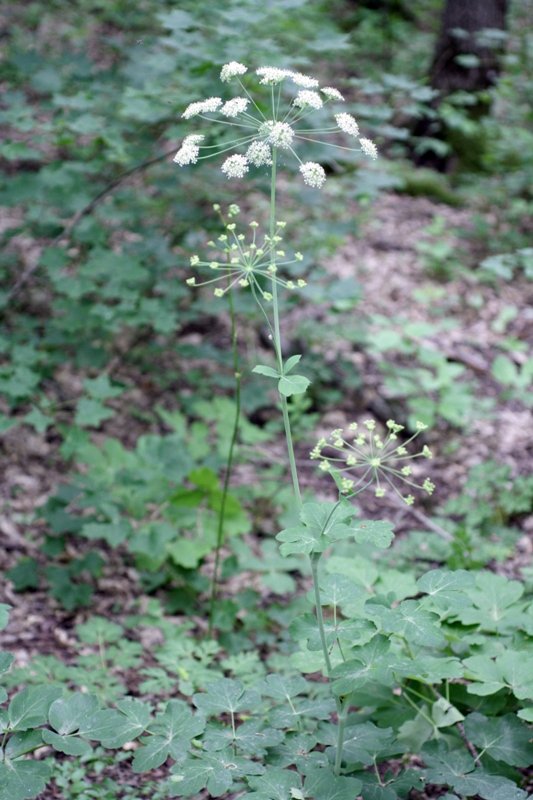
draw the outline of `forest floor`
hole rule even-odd
[[[504,329],[506,335],[526,339],[526,330],[533,330],[532,295],[527,283],[518,279],[500,286],[474,282],[466,271],[454,268],[445,281],[431,274],[417,246],[436,217],[444,218],[446,239],[455,248],[466,252],[475,246],[457,232],[470,227],[469,211],[444,206],[427,199],[391,194],[381,195],[357,237],[349,237],[328,263],[330,272],[340,278],[355,277],[364,288],[364,314],[368,321],[380,315],[400,327],[400,320],[428,324],[425,345],[438,347],[449,362],[463,365],[466,378],[476,382],[476,397],[494,401],[490,414],[482,413],[465,427],[460,437],[443,427],[435,438],[431,477],[438,486],[434,498],[414,510],[392,500],[379,505],[371,495],[360,503],[364,516],[390,518],[399,532],[426,528],[428,517],[437,505],[460,492],[470,467],[493,458],[509,466],[514,477],[528,472],[533,451],[533,426],[530,412],[517,398],[503,392],[490,370]],[[52,433],[42,437],[26,428],[14,428],[4,435],[1,472],[0,573],[12,567],[23,556],[41,557],[38,547],[44,530],[38,511],[55,487],[65,480],[65,465],[58,453],[58,438]],[[14,653],[18,667],[25,665],[36,655],[53,655],[69,664],[79,646],[73,635],[74,626],[86,619],[88,611],[66,612],[44,589],[15,593],[9,581],[0,581],[0,600],[14,607],[8,628],[0,635],[2,647]],[[116,597],[120,595],[122,614],[133,613],[141,592],[138,575],[120,552],[105,549],[105,566],[92,601],[90,613],[115,618]],[[391,403],[379,393],[384,380],[377,355],[357,347],[341,336],[327,341],[327,358],[332,362],[342,355],[364,376],[363,398],[358,401],[356,420],[364,419],[369,411],[390,417]],[[533,565],[533,516],[513,521],[523,531],[513,558],[494,567],[510,577],[520,577],[522,570]],[[353,420],[348,399],[336,410],[326,412],[316,436]],[[307,461],[308,445],[297,454],[304,472],[304,486],[325,495],[324,481],[319,483],[313,463]],[[126,787],[144,782],[120,764],[105,771]],[[72,542],[65,553],[66,560],[93,547],[93,543]],[[124,442],[130,446],[136,435],[135,419],[122,426]],[[152,400],[140,384],[134,392],[141,406],[150,408]],[[67,800],[53,784],[39,800]],[[106,429],[121,439],[121,426],[109,422]],[[238,469],[237,476],[248,479],[250,466]],[[516,313],[506,322],[505,308],[514,306]],[[432,795],[412,794],[413,799],[439,797],[440,791]],[[446,535],[439,521],[432,535]],[[452,453],[447,445],[451,435],[455,444]],[[273,444],[282,456],[283,442]],[[409,367],[410,355],[399,355]],[[138,435],[145,432],[139,423]]]

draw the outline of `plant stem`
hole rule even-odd
[[[241,403],[241,378],[238,348],[236,319],[232,289],[228,293],[231,327],[231,341],[235,382],[235,413],[231,438],[227,459],[223,486],[218,519],[214,566],[211,589],[209,612],[208,636],[212,635],[214,623],[214,612],[218,586],[221,550],[224,540],[224,527],[227,498],[232,471],[234,452],[238,434]]]
[[[280,393],[280,400],[292,482],[295,498],[299,507],[302,503],[301,493],[300,489],[289,417],[287,398]],[[272,300],[273,304],[274,338],[273,342],[279,374],[283,373],[283,357],[282,353],[277,285],[274,274],[272,280]],[[272,154],[271,185],[270,198],[270,227],[269,232],[272,239],[276,234],[276,184],[277,162],[277,149],[273,147]],[[275,267],[275,248],[271,250],[271,264]]]
[[[340,773],[341,768],[345,729],[346,725],[346,712],[344,709],[338,716],[338,721],[337,742],[334,768],[334,772],[337,777]]]
[[[332,668],[327,645],[318,578],[318,565],[321,553],[312,553],[310,556],[317,622],[328,679]],[[287,398],[280,393],[280,400],[293,489],[298,508],[301,509],[302,501],[291,430]],[[273,342],[279,375],[283,374],[283,357],[281,340],[278,294],[274,271],[272,277],[273,327]],[[269,233],[272,240],[276,234],[276,188],[277,150],[274,146],[272,153],[271,185],[270,198],[270,220]],[[343,707],[342,702],[336,697],[338,720],[338,737],[335,770],[335,774],[339,775],[341,763],[347,712]],[[271,263],[275,268],[275,247],[271,249]]]
[[[321,553],[312,553],[310,557],[313,581],[313,586],[315,601],[316,616],[319,632],[328,678],[331,672],[331,662],[329,654],[325,632],[318,578],[318,565]]]

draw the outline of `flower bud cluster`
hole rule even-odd
[[[217,242],[212,241],[208,244],[214,249],[218,249],[220,256],[203,261],[197,254],[190,257],[190,266],[202,269],[208,269],[214,277],[198,282],[195,276],[185,280],[188,286],[200,286],[215,284],[214,296],[222,297],[234,286],[250,288],[257,301],[271,301],[274,297],[265,287],[274,283],[290,291],[307,286],[303,278],[294,279],[278,276],[278,268],[287,267],[303,260],[303,255],[297,251],[292,259],[286,259],[281,232],[285,226],[285,222],[279,220],[276,225],[276,233],[272,236],[265,234],[260,238],[256,221],[249,222],[247,233],[238,230],[237,225],[233,220],[240,212],[239,206],[233,204],[229,206],[227,217],[232,221],[225,223],[224,232],[218,236]],[[240,160],[241,156],[235,155],[232,157],[235,170],[247,168]],[[217,203],[213,208],[220,213],[220,207]]]
[[[310,459],[319,461],[319,469],[333,476],[341,493],[352,496],[373,485],[376,498],[383,497],[390,489],[408,505],[413,505],[415,498],[405,487],[411,487],[431,495],[436,486],[428,476],[420,484],[414,480],[414,472],[411,462],[418,458],[432,459],[432,452],[426,444],[419,452],[409,452],[407,446],[417,438],[427,427],[423,422],[417,422],[415,433],[402,443],[398,443],[398,436],[405,428],[393,420],[387,420],[384,436],[379,431],[376,421],[370,419],[360,424],[352,422],[345,431],[340,427],[332,431],[328,437],[321,438],[310,453]]]

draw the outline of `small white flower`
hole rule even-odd
[[[237,154],[231,156],[225,160],[220,170],[226,175],[228,179],[235,178],[243,178],[246,173],[248,172],[249,168],[247,160],[244,156]]]
[[[321,165],[315,162],[305,162],[300,167],[300,171],[306,184],[315,188],[321,188],[326,180],[326,174]]]
[[[223,82],[228,82],[232,78],[236,76],[245,74],[247,71],[247,67],[241,63],[234,61],[232,61],[222,67],[220,75],[220,80]]]
[[[288,70],[275,67],[270,67],[261,67],[256,70],[256,74],[261,77],[260,83],[264,85],[274,85],[279,83],[287,77],[292,77],[293,73]]]
[[[247,98],[242,98],[238,97],[230,100],[224,103],[220,110],[221,114],[227,117],[234,117],[243,112],[246,111],[249,101]]]
[[[185,110],[182,115],[183,119],[188,119],[202,113],[208,113],[217,111],[223,103],[220,97],[212,97],[205,100],[192,103]]]
[[[359,134],[359,129],[358,125],[356,121],[352,115],[347,113],[341,113],[335,115],[335,119],[339,128],[344,132],[357,137]]]
[[[196,163],[199,155],[199,144],[206,138],[202,135],[189,135],[184,139],[180,148],[172,160],[180,166]]]
[[[321,90],[326,97],[331,100],[336,100],[344,103],[344,98],[342,94],[336,88],[332,87],[323,87]]]
[[[265,142],[255,140],[251,144],[246,153],[246,159],[256,167],[272,164],[271,151],[269,145]]]
[[[308,89],[318,88],[319,84],[318,80],[305,75],[301,73],[290,73],[290,77],[293,82],[297,85],[302,87]]]
[[[282,122],[277,122],[272,120],[264,123],[260,132],[267,135],[267,141],[272,145],[284,149],[288,149],[292,144],[294,137],[294,131],[288,123]]]
[[[361,148],[363,153],[373,159],[377,159],[378,153],[376,145],[369,139],[365,138],[361,138],[360,141]]]
[[[317,92],[308,90],[303,90],[298,92],[293,102],[294,105],[301,108],[311,107],[317,110],[323,107],[323,102],[320,96]]]

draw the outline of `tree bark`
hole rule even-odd
[[[439,34],[430,71],[430,85],[437,93],[432,105],[433,111],[437,110],[441,102],[455,92],[462,91],[475,95],[475,102],[467,109],[471,119],[478,119],[490,111],[490,100],[485,91],[496,84],[500,71],[504,37],[490,38],[482,33],[487,30],[505,32],[509,0],[446,0]],[[413,133],[417,137],[426,136],[446,140],[448,131],[437,115],[419,121]],[[449,166],[451,156],[438,156],[432,152],[426,152],[414,158],[418,164],[444,170]],[[473,56],[470,63],[460,57]]]

